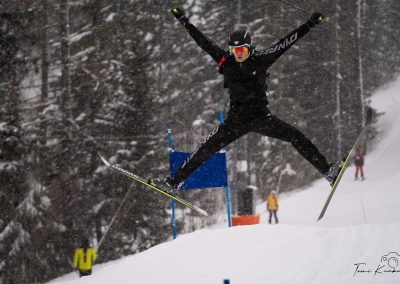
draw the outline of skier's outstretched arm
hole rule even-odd
[[[268,65],[268,67],[272,65],[278,58],[292,46],[302,37],[309,32],[311,28],[312,28],[317,24],[321,23],[325,17],[320,13],[317,12],[312,14],[311,18],[305,23],[294,30],[267,49],[261,51],[259,55],[264,62]]]
[[[183,11],[178,8],[174,8],[170,10],[172,13],[180,22],[186,29],[190,35],[201,48],[205,51],[218,63],[219,63],[225,51],[218,46],[211,40],[208,38],[192,24],[190,23],[189,19],[185,16]]]

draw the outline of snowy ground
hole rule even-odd
[[[316,220],[329,191],[325,181],[317,181],[307,189],[285,196],[280,196],[280,225],[266,225],[265,203],[256,207],[262,216],[260,225],[204,230],[178,237],[178,239],[156,246],[142,253],[104,264],[95,266],[93,276],[79,279],[73,272],[49,283],[86,283],[107,284],[111,283],[164,284],[222,284],[224,279],[230,279],[230,284],[288,283],[400,283],[400,255],[400,233],[400,126],[400,79],[378,92],[372,97],[372,105],[385,115],[381,117],[378,126],[382,136],[373,146],[366,159],[365,171],[367,179],[362,182],[353,180],[354,167],[348,168],[323,220],[317,223]],[[388,262],[381,258],[389,253],[393,256]]]

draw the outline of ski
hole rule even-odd
[[[153,185],[148,183],[146,180],[128,171],[117,166],[112,164],[102,156],[98,154],[103,163],[108,167],[134,180],[167,196],[173,199],[191,209],[196,211],[201,214],[205,216],[208,216],[207,212],[204,210],[195,205],[194,205],[189,202],[178,196],[175,196],[169,193],[164,191]]]
[[[354,152],[355,151],[362,140],[362,137],[366,131],[368,126],[370,125],[372,118],[372,109],[368,108],[366,113],[366,117],[362,128],[352,147],[344,159],[344,162],[342,167],[334,183],[331,188],[327,199],[318,218],[317,222],[318,221],[323,218],[325,214],[333,195],[335,192],[340,181],[342,177],[349,160]]]

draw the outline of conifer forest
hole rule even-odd
[[[348,151],[362,124],[371,93],[400,73],[400,0],[297,0],[290,2],[306,11],[302,11],[278,0],[45,0],[0,0],[0,284],[42,283],[72,270],[71,261],[73,251],[83,236],[88,236],[93,244],[102,244],[98,249],[98,263],[105,262],[140,252],[171,238],[171,201],[106,168],[99,158],[99,152],[120,166],[142,177],[164,177],[169,175],[167,124],[171,125],[174,148],[191,153],[219,123],[219,111],[228,112],[229,98],[217,65],[192,39],[170,12],[171,7],[181,7],[194,25],[221,47],[228,50],[227,37],[239,25],[244,25],[251,31],[253,44],[259,49],[268,47],[308,20],[312,11],[325,14],[325,20],[302,38],[270,68],[267,80],[269,107],[274,114],[302,131],[330,161],[339,159]],[[237,209],[237,193],[248,185],[257,187],[256,198],[263,201],[268,192],[278,186],[282,192],[287,192],[323,177],[288,143],[250,133],[227,147],[228,176],[233,214]],[[187,233],[213,224],[226,214],[225,191],[218,189],[181,192],[183,197],[206,209],[211,216],[206,218],[177,204],[177,233]],[[240,170],[235,166],[240,161],[246,161],[247,168]],[[376,135],[372,129],[367,135]]]

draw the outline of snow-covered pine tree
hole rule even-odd
[[[19,248],[26,245],[30,234],[28,227],[30,223],[14,221],[19,217],[18,211],[28,191],[27,166],[26,156],[28,149],[24,139],[20,109],[20,90],[19,86],[25,72],[25,62],[24,53],[21,46],[26,40],[26,35],[23,31],[26,23],[25,19],[30,17],[29,12],[25,12],[12,5],[0,13],[0,41],[1,45],[0,52],[0,63],[1,67],[0,78],[0,181],[1,185],[0,196],[0,245],[1,249],[0,258],[0,271],[3,283],[29,283],[24,275],[18,275],[17,269],[26,268],[20,260],[21,254]]]

